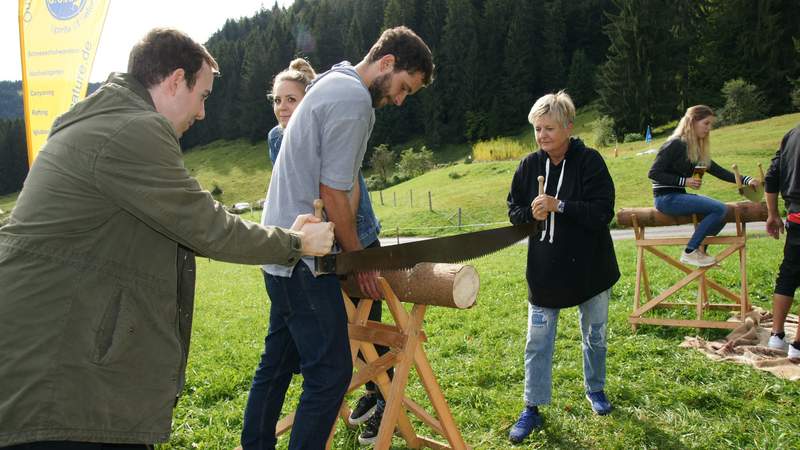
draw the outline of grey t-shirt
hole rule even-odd
[[[316,78],[289,121],[273,171],[262,216],[262,224],[286,227],[290,227],[299,214],[313,213],[313,200],[320,198],[319,183],[338,190],[351,191],[358,174],[375,120],[370,93],[352,65],[344,61]],[[263,271],[275,276],[290,277],[294,267],[275,265],[263,265]],[[313,258],[303,258],[304,262],[313,270]]]

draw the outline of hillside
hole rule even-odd
[[[500,161],[468,164],[461,162],[437,169],[416,178],[379,192],[372,192],[373,203],[384,228],[383,235],[392,236],[399,225],[402,235],[414,234],[423,235],[453,232],[453,228],[441,229],[437,227],[455,227],[458,222],[458,208],[461,208],[462,224],[506,223],[506,195],[518,161]],[[212,189],[215,183],[224,190],[221,200],[225,203],[254,200],[262,197],[271,171],[266,155],[265,144],[252,145],[236,141],[223,143],[218,142],[193,151],[186,155],[186,163],[207,189]],[[766,169],[784,134],[800,121],[800,112],[744,124],[720,128],[712,131],[712,153],[715,161],[727,168],[736,162],[743,174],[758,175],[758,162]],[[647,149],[657,149],[667,136],[667,131],[648,145],[643,142],[619,144],[617,159],[613,155],[613,148],[601,148],[615,182],[617,191],[616,208],[653,205],[650,183],[646,176],[655,154],[636,155]],[[708,176],[701,192],[724,201],[734,201],[739,198],[734,186]],[[447,155],[460,162],[468,148],[464,147],[457,151],[451,148]],[[588,126],[579,126],[577,132],[591,142]],[[532,142],[532,133],[527,131],[516,138]],[[429,211],[428,192],[430,192],[433,211]]]
[[[375,210],[382,223],[384,236],[393,236],[399,226],[401,235],[433,235],[457,232],[459,207],[464,230],[477,228],[468,225],[507,223],[505,198],[518,161],[505,161],[463,164],[464,156],[470,151],[468,146],[451,146],[436,153],[439,164],[450,164],[372,195]],[[251,144],[245,140],[220,141],[194,149],[185,155],[185,164],[205,189],[212,190],[216,186],[223,190],[218,199],[227,205],[242,201],[254,202],[263,197],[270,178],[272,168],[267,156],[266,143]],[[712,152],[715,160],[725,167],[737,163],[743,174],[758,175],[758,162],[766,169],[784,134],[800,121],[800,112],[718,129],[712,131]],[[618,145],[618,157],[614,158],[612,148],[600,148],[615,182],[617,191],[616,208],[652,205],[652,194],[646,174],[655,154],[636,155],[646,149],[657,149],[670,133],[668,129],[647,146],[643,141]],[[739,198],[734,186],[708,176],[701,192],[724,201],[734,201]],[[591,143],[592,138],[587,124],[596,113],[590,110],[581,114],[577,120],[576,133]],[[0,209],[9,210],[16,199],[16,195],[0,196]],[[530,128],[514,138],[522,141],[533,142]],[[259,212],[244,215],[253,220],[259,220]],[[429,210],[428,191],[430,195],[433,211]]]

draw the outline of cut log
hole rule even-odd
[[[381,276],[385,278],[401,301],[419,304],[442,306],[463,309],[472,307],[475,303],[479,288],[479,277],[477,271],[472,266],[459,264],[419,263],[412,269],[405,271],[391,271],[381,272]],[[349,275],[342,283],[342,287],[349,296],[357,298],[366,297],[361,293],[355,276]]]
[[[673,216],[664,214],[651,207],[643,207],[639,208],[623,208],[617,214],[617,222],[620,227],[633,227],[632,215],[636,215],[637,221],[639,226],[650,227],[678,225],[692,223],[692,216]],[[738,209],[742,222],[755,222],[766,221],[767,215],[767,208],[764,202],[757,203],[753,202],[740,202],[736,203],[727,203],[727,213],[725,217],[725,223],[736,222],[734,208]],[[698,214],[696,219],[701,220],[703,216]]]

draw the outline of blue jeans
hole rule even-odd
[[[672,193],[656,196],[654,201],[656,209],[665,214],[678,216],[683,215],[700,214],[705,216],[698,224],[694,233],[687,244],[687,250],[693,251],[699,247],[706,236],[715,236],[722,230],[727,209],[725,204],[714,199],[701,195],[681,193]]]
[[[267,289],[272,304],[264,351],[254,377],[246,406],[241,441],[244,450],[274,449],[276,444],[275,429],[293,373],[303,374],[303,389],[296,412],[288,449],[320,449],[324,448],[352,376],[352,364],[348,337],[347,322],[339,281],[335,275],[314,276],[302,260],[295,266],[291,278],[280,277],[264,274]]]
[[[552,396],[552,363],[558,319],[560,309],[545,308],[529,304],[528,332],[525,353],[525,382],[524,399],[527,406],[549,404]],[[608,317],[608,308],[611,289],[609,288],[579,305],[579,317],[582,335],[584,385],[586,392],[596,392],[604,389],[606,373],[606,328]]]

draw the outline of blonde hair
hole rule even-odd
[[[313,68],[308,61],[302,58],[297,58],[292,60],[288,68],[277,74],[273,79],[272,88],[268,94],[270,98],[275,87],[279,82],[286,81],[292,81],[301,84],[305,90],[317,76]]]
[[[701,163],[707,167],[710,163],[710,134],[700,140],[695,133],[693,125],[697,122],[715,115],[712,109],[705,105],[696,105],[687,109],[670,138],[671,139],[680,139],[686,143],[687,147],[687,157],[693,164]]]
[[[553,94],[548,94],[543,96],[537,100],[531,109],[528,116],[528,121],[533,125],[536,119],[543,116],[549,116],[561,124],[565,129],[574,121],[576,113],[574,104],[570,96],[563,90]]]

